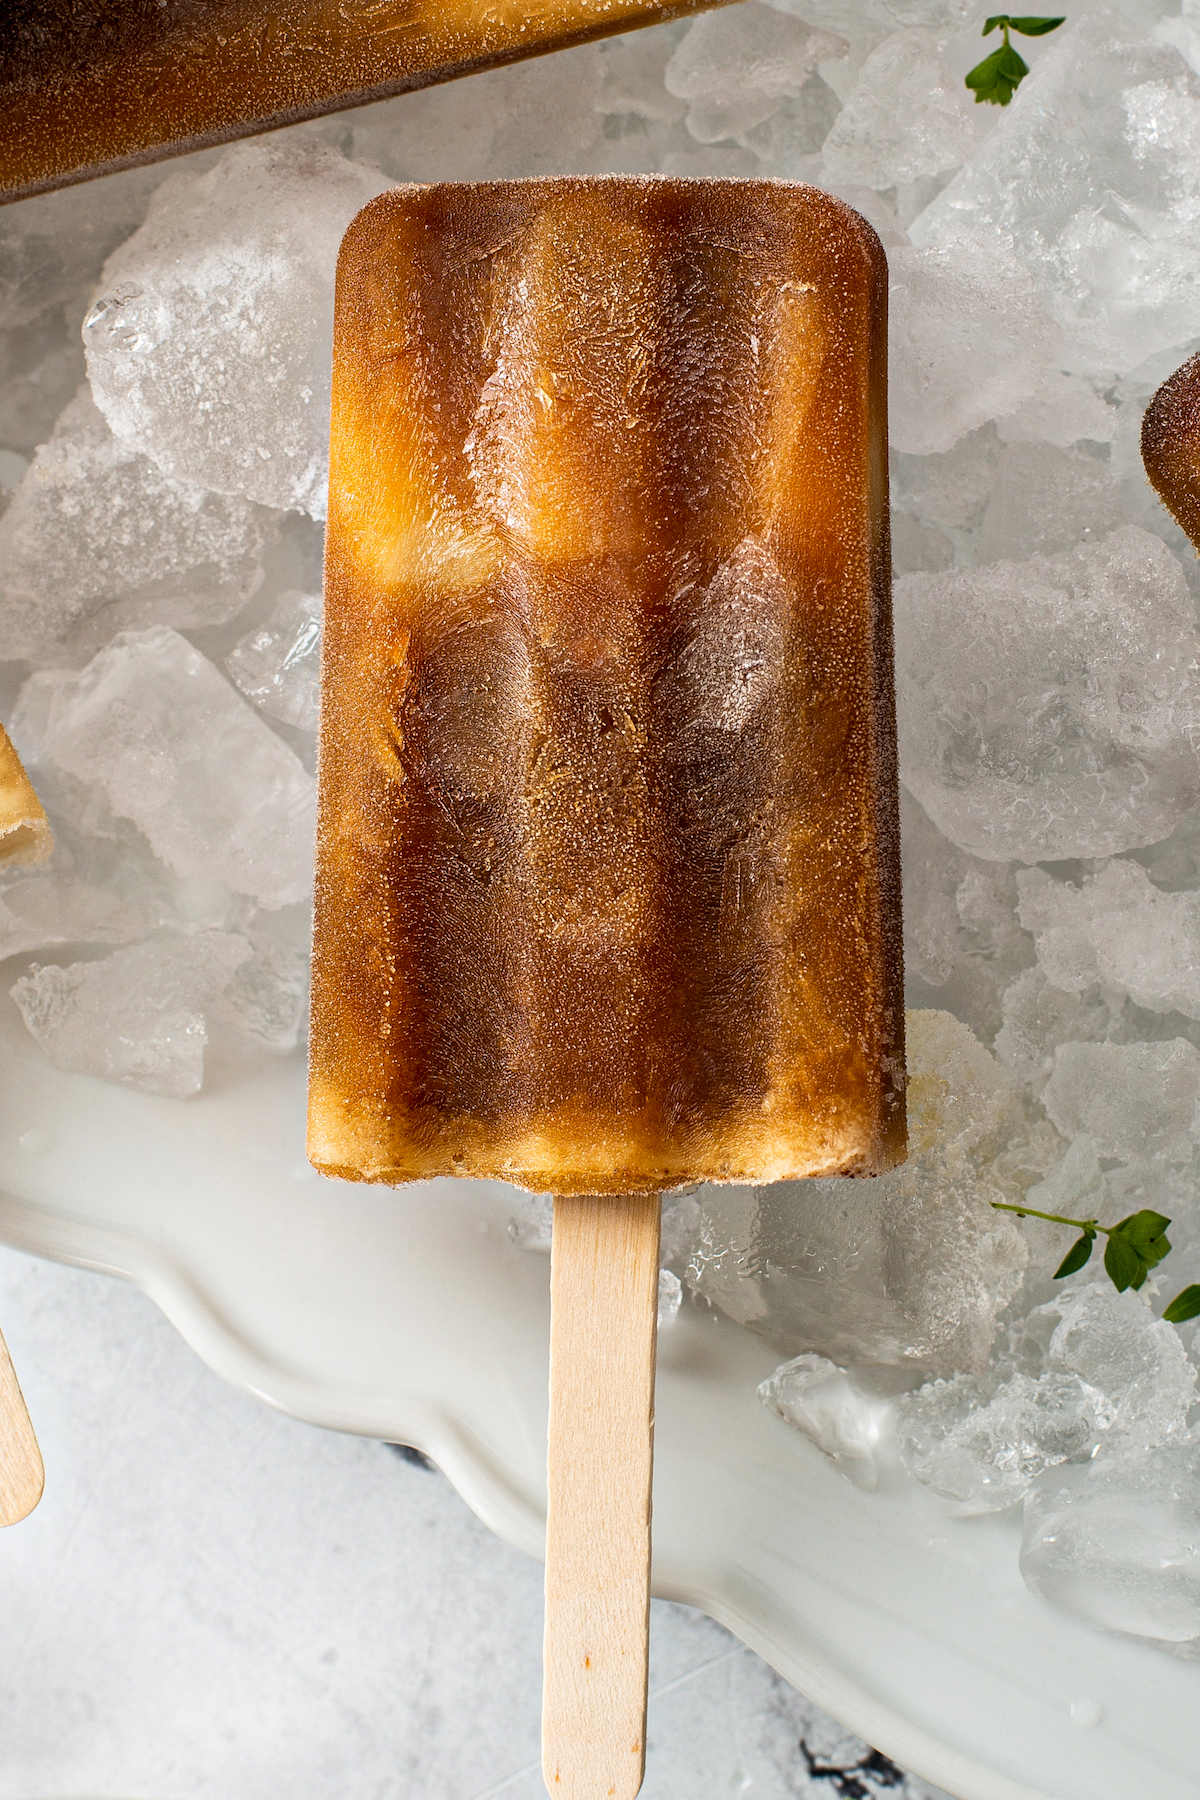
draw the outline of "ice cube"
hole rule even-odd
[[[1025,1197],[1030,1208],[1072,1219],[1105,1219],[1112,1223],[1119,1216],[1110,1203],[1110,1189],[1100,1165],[1094,1141],[1084,1133],[1072,1139],[1060,1163],[1040,1182],[1029,1188]],[[1031,1217],[1023,1222],[1024,1234],[1030,1249],[1032,1263],[1052,1275],[1078,1236],[1074,1228]]]
[[[549,1255],[552,1244],[553,1214],[553,1198],[548,1194],[522,1194],[518,1209],[509,1220],[508,1233],[513,1242],[520,1248]]]
[[[1106,401],[1088,381],[1052,368],[1042,378],[1037,388],[1016,410],[997,421],[997,432],[1003,443],[1010,444],[1043,442],[1065,449],[1083,440],[1099,443],[1111,443],[1117,430],[1117,408]]]
[[[1091,1283],[1060,1300],[1061,1319],[1049,1343],[1048,1365],[1076,1374],[1090,1389],[1098,1428],[1120,1435],[1127,1445],[1149,1448],[1184,1430],[1188,1410],[1195,1396],[1196,1375],[1175,1327],[1154,1317],[1146,1297],[1131,1290],[1118,1293],[1105,1278]]]
[[[1200,893],[1161,893],[1138,863],[1120,858],[1104,864],[1079,887],[1056,881],[1043,870],[1027,870],[1018,877],[1021,922],[1035,933],[1039,963],[1049,981],[1067,993],[1080,994],[1096,982],[1129,995],[1138,1005],[1158,1014],[1176,1011],[1200,1019]]]
[[[36,966],[10,990],[30,1031],[55,1066],[65,1071],[89,1073],[173,1098],[186,1098],[201,1089],[207,1032],[205,1014],[237,968],[251,953],[249,943],[235,934],[204,932],[189,936],[160,936],[96,962]]]
[[[311,908],[302,904],[254,914],[241,928],[253,952],[236,970],[217,1004],[215,1015],[270,1051],[283,1053],[294,1049],[299,1041],[308,999]]]
[[[1029,1588],[1096,1628],[1149,1641],[1188,1659],[1200,1658],[1200,1431],[1194,1431],[1146,1453],[1115,1444],[1088,1463],[1049,1470],[1035,1484],[1026,1500],[1020,1568]]]
[[[687,1271],[690,1284],[729,1316],[749,1326],[786,1354],[813,1350],[843,1365],[906,1363],[941,1371],[986,1365],[998,1313],[1019,1288],[1028,1253],[1014,1219],[993,1210],[989,1200],[1019,1200],[1046,1160],[1047,1148],[1029,1136],[1022,1104],[995,1061],[965,1026],[944,1012],[908,1013],[909,1159],[901,1168],[871,1182],[806,1181],[761,1188],[725,1187],[702,1189],[701,1240]]]
[[[1052,445],[1021,442],[1007,447],[998,458],[994,484],[984,515],[975,554],[979,563],[1030,555],[1036,552],[1054,553],[1103,538],[1120,515],[1117,481],[1107,462],[1093,455],[1059,449]]]
[[[117,438],[148,456],[171,478],[282,509],[301,508],[320,518],[325,509],[333,283],[340,236],[359,209],[389,183],[322,144],[315,134],[287,134],[234,145],[204,174],[182,169],[167,178],[155,194],[146,222],[105,264],[103,289],[83,324],[88,370],[95,398]]]
[[[672,1323],[678,1315],[682,1298],[682,1285],[678,1276],[668,1268],[662,1267],[659,1274],[657,1313],[657,1323],[660,1330]]]
[[[74,944],[128,944],[144,935],[150,924],[146,911],[117,892],[57,874],[36,874],[8,883],[0,891],[0,960],[20,954]]]
[[[635,115],[647,121],[666,123],[682,120],[687,110],[686,102],[669,92],[665,83],[665,71],[674,46],[667,35],[658,31],[638,31],[605,40],[600,46],[601,87],[595,102],[597,110],[606,115]]]
[[[1056,1048],[1053,1071],[1044,1089],[1043,1103],[1053,1123],[1066,1137],[1089,1133],[1100,1155],[1128,1162],[1150,1155],[1176,1162],[1189,1161],[1200,1135],[1200,1052],[1189,1041],[1180,1038],[1156,1043],[1063,1043]]]
[[[123,172],[51,194],[41,195],[7,205],[0,212],[0,330],[12,330],[73,302],[98,278],[106,256],[141,224],[154,191],[167,174],[161,166]]]
[[[600,45],[591,44],[402,96],[352,116],[354,157],[377,165],[394,179],[423,182],[480,180],[567,173],[586,168],[600,138],[603,68]]]
[[[267,621],[240,639],[225,663],[229,673],[241,692],[267,714],[301,730],[315,731],[318,722],[322,597],[288,589],[280,597]]]
[[[1102,378],[1131,369],[1160,348],[1183,343],[1195,333],[1195,287],[1200,270],[1196,225],[1200,215],[1200,82],[1173,48],[1149,46],[1111,13],[1084,15],[1054,38],[985,142],[910,228],[914,242],[924,246],[1010,243],[1065,335],[1061,368]]]
[[[744,133],[771,117],[785,95],[798,95],[817,64],[845,56],[849,47],[842,36],[817,28],[755,0],[746,0],[735,15],[718,12],[697,18],[667,64],[665,80],[669,93],[690,102],[687,118],[688,129],[699,142],[709,143]]]
[[[1012,410],[1037,391],[1059,346],[1061,335],[1044,310],[1033,281],[1001,238],[980,242],[894,249],[889,253],[889,432],[893,448],[916,456],[948,452],[961,436]]]
[[[757,1389],[760,1400],[783,1419],[805,1433],[855,1485],[871,1492],[878,1485],[879,1469],[876,1451],[891,1414],[891,1402],[863,1392],[852,1382],[846,1371],[825,1357],[806,1352],[779,1366]]]
[[[971,102],[959,76],[951,72],[942,55],[939,40],[926,30],[912,29],[894,33],[870,52],[824,145],[825,166],[836,179],[859,182],[868,187],[885,189],[958,167],[971,154],[975,139]]]
[[[1035,1378],[1019,1371],[1000,1383],[966,1373],[929,1383],[898,1400],[898,1442],[903,1463],[918,1480],[956,1503],[965,1515],[1003,1510],[1021,1500],[1041,1471],[1089,1454],[1098,1437],[1092,1399],[1084,1383],[1069,1371],[1051,1370]]]
[[[64,412],[50,441],[39,449],[0,522],[0,658],[48,661],[64,646],[95,648],[119,630],[151,623],[198,627],[224,621],[237,613],[262,578],[261,555],[276,529],[271,514],[239,497],[215,494],[168,478],[151,460],[114,439],[85,386]]]
[[[77,676],[61,670],[32,677],[22,695],[22,706],[31,712],[43,697],[48,700],[44,738],[47,754],[70,775],[101,787],[114,813],[136,823],[156,853],[180,878],[221,883],[272,908],[303,900],[311,884],[314,783],[296,757],[202,655],[171,629],[157,627],[120,636]]]
[[[932,990],[941,1007],[967,1022],[980,1036],[993,1037],[1000,1023],[1002,994],[1015,975],[1032,961],[1032,942],[1019,925],[1016,910],[1017,890],[1012,867],[969,857],[939,833],[917,802],[901,788],[901,834],[906,974],[910,987],[917,982]]]
[[[900,763],[904,780],[939,829],[964,849],[986,859],[1026,861],[1107,855],[1164,838],[1200,796],[1195,669],[1199,649],[1183,570],[1159,538],[1128,525],[1098,543],[1052,557],[904,577],[895,588]]]

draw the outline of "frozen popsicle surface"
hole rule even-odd
[[[308,1152],[327,1173],[390,1182],[448,1174],[497,1177],[556,1194],[647,1191],[699,1179],[751,1181],[884,1170],[903,1154],[901,978],[885,452],[885,264],[877,239],[856,213],[816,190],[780,183],[596,177],[393,191],[363,210],[344,239],[337,284]]]
[[[458,0],[106,0],[100,5],[80,5],[77,0],[5,0],[0,12],[0,201],[385,97],[575,43],[724,4],[725,0]]]
[[[1200,355],[1196,355],[1178,369],[1155,393],[1144,416],[1141,443],[1143,459],[1149,479],[1170,512],[1194,544],[1200,550]]]

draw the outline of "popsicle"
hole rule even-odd
[[[1164,503],[1195,546],[1200,551],[1200,354],[1194,355],[1155,392],[1144,416],[1141,439],[1143,461],[1148,477]]]
[[[1,201],[351,107],[573,44],[725,4],[727,0],[429,0],[108,0],[102,6],[80,6],[77,0],[6,0],[0,20]]]
[[[45,1481],[41,1455],[4,1339],[0,1335],[0,1527],[16,1523],[28,1515],[39,1502]],[[31,864],[41,862],[52,852],[53,843],[48,821],[6,732],[0,725],[0,863]]]
[[[698,182],[628,176],[393,190],[362,211],[344,238],[337,281],[310,1072],[309,1157],[326,1174],[368,1182],[483,1175],[554,1195],[544,1765],[548,1789],[571,1799],[636,1794],[642,1774],[659,1195],[680,1183],[879,1173],[904,1155],[903,1052],[886,475],[884,255],[865,221],[820,191],[769,181]]]

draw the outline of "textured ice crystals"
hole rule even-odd
[[[176,172],[159,187],[144,225],[105,264],[103,291],[84,321],[88,371],[97,403],[118,439],[148,456],[171,478],[280,508],[301,508],[323,518],[325,502],[333,282],[339,238],[355,213],[389,183],[304,134],[288,138],[269,137],[234,146],[206,173]]]
[[[100,786],[115,814],[137,823],[162,861],[183,877],[219,882],[272,908],[303,899],[310,885],[314,783],[299,761],[203,656],[174,631],[158,627],[120,636],[78,675],[59,670],[33,677],[22,700],[26,707],[48,699],[45,745],[52,759],[79,780]]]
[[[901,775],[940,831],[979,857],[1026,861],[1108,855],[1163,839],[1200,796],[1198,643],[1182,569],[1160,538],[1126,525],[1101,541],[1054,556],[902,578],[895,591]]]

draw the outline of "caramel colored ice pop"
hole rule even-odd
[[[725,4],[727,0],[441,0],[109,0],[83,7],[74,0],[5,0],[0,19],[0,202],[380,99],[541,53]]]
[[[44,1483],[43,1461],[4,1339],[0,1335],[0,1527],[19,1522],[31,1512],[40,1500]],[[8,735],[0,725],[0,863],[27,865],[43,862],[52,852],[53,842],[49,824]]]
[[[364,209],[344,239],[337,286],[310,1077],[309,1156],[328,1175],[391,1183],[443,1175],[492,1176],[555,1195],[544,1746],[547,1784],[568,1799],[636,1792],[641,1779],[658,1194],[680,1183],[879,1173],[904,1155],[903,1052],[886,475],[884,255],[866,223],[820,191],[766,181],[695,183],[631,176],[395,190]]]
[[[1200,353],[1181,366],[1155,393],[1144,416],[1141,438],[1142,459],[1149,479],[1162,500],[1196,548],[1200,551]]]

